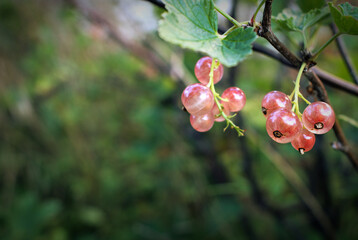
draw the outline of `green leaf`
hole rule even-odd
[[[281,13],[277,16],[272,16],[272,22],[276,24],[281,30],[288,31],[300,31],[298,27],[296,27],[295,20],[297,18],[297,14],[292,11],[293,10],[288,9],[284,9],[282,13]]]
[[[329,12],[328,8],[323,8],[321,9],[313,9],[306,13],[303,13],[299,11],[293,11],[290,9],[286,9],[276,17],[272,17],[273,22],[275,22],[282,30],[289,31],[304,32],[307,28],[311,27],[319,22],[325,18],[329,16]]]
[[[214,8],[214,4],[212,0],[163,0],[168,12],[163,14],[164,19],[159,22],[159,35],[165,40],[174,44],[177,44],[184,48],[187,48],[205,53],[214,58],[216,58],[224,65],[229,67],[234,66],[241,61],[247,56],[252,53],[252,48],[251,44],[255,41],[257,35],[252,28],[237,28],[226,35],[220,35],[217,30],[218,28],[218,19],[217,14]]]
[[[329,3],[330,11],[335,23],[340,31],[342,33],[354,35],[358,35],[358,7],[355,7],[350,4],[346,2],[346,3],[338,5],[339,8],[337,8],[331,3]]]

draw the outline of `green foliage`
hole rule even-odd
[[[252,53],[252,43],[257,37],[252,28],[237,28],[233,30],[226,35],[220,35],[217,30],[218,24],[217,14],[215,10],[213,1],[202,0],[198,1],[192,0],[177,1],[173,0],[164,0],[168,12],[163,14],[163,19],[159,25],[159,33],[162,38],[167,41],[181,46],[182,47],[205,53],[210,56],[218,59],[223,64],[227,66],[235,66],[239,62],[245,59],[245,57]]]
[[[272,21],[278,29],[287,34],[287,32],[296,32],[300,33],[303,39],[305,46],[307,45],[308,39],[312,36],[310,35],[307,36],[308,32],[307,29],[313,28],[312,32],[319,27],[320,22],[325,19],[329,16],[329,11],[328,7],[318,9],[311,9],[308,13],[304,13],[300,11],[294,11],[291,9],[285,9],[279,14],[275,17],[272,17]]]
[[[329,15],[329,11],[327,7],[320,9],[312,9],[308,12],[307,13],[303,13],[298,11],[294,11],[291,9],[284,9],[282,13],[281,13],[276,17],[272,17],[273,21],[277,23],[281,28],[283,30],[290,31],[294,31],[301,32],[306,30],[306,29],[315,25]]]
[[[18,1],[5,0],[0,2],[0,174],[1,178],[0,199],[0,240],[97,240],[104,239],[137,240],[183,239],[190,240],[205,239],[209,240],[260,239],[288,239],[299,230],[304,239],[324,239],[302,204],[301,198],[270,161],[280,154],[313,190],[321,203],[326,203],[339,211],[337,239],[358,239],[356,224],[358,179],[344,155],[332,149],[329,144],[335,140],[333,133],[327,134],[312,152],[300,156],[288,145],[274,146],[266,133],[265,119],[260,112],[261,98],[272,89],[290,93],[296,72],[284,67],[278,62],[256,54],[240,64],[237,79],[229,79],[229,70],[225,69],[224,79],[218,85],[218,90],[226,89],[230,80],[244,90],[247,96],[247,104],[239,114],[241,124],[247,130],[246,137],[239,140],[233,131],[222,132],[225,125],[218,123],[210,133],[194,133],[190,126],[187,113],[180,110],[180,94],[186,85],[174,79],[166,70],[149,66],[147,55],[137,55],[107,37],[98,39],[91,35],[92,26],[80,12],[64,3],[32,1],[28,5]],[[200,54],[192,51],[183,51],[171,47],[151,32],[142,41],[132,40],[132,44],[140,49],[149,46],[151,52],[171,56],[175,55],[176,64],[169,66],[183,74],[183,79],[188,79]],[[358,120],[358,97],[328,89],[337,116],[345,115]],[[343,78],[350,79],[343,62],[332,47],[319,62],[321,69],[328,69]],[[357,128],[342,120],[342,124],[353,149],[358,149]],[[352,36],[344,36],[354,62],[358,62],[358,46]],[[264,195],[262,199],[255,199],[255,192],[247,172],[250,167],[260,189]],[[263,200],[284,211],[280,220],[260,204]],[[101,3],[101,9],[112,8],[108,1]],[[326,200],[326,186],[330,191],[330,198]],[[322,29],[323,35],[332,34],[326,29]],[[318,168],[322,160],[326,160],[322,169]],[[321,182],[322,176],[328,177],[328,182]],[[268,145],[273,145],[270,151],[265,150]],[[243,148],[244,138],[247,146]]]
[[[40,234],[40,229],[44,226],[48,226],[57,217],[60,212],[61,208],[61,203],[57,200],[53,200],[41,201],[34,193],[30,192],[20,196],[13,204],[13,207],[6,212],[8,221],[6,224],[12,234],[13,239],[34,239]]]
[[[358,7],[353,6],[349,3],[346,2],[346,3],[338,5],[338,9],[331,3],[329,3],[330,10],[335,23],[340,31],[342,33],[354,35],[358,35]]]

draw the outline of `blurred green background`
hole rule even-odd
[[[223,131],[225,123],[217,123],[209,133],[197,133],[191,128],[188,114],[181,110],[180,95],[186,85],[194,82],[193,68],[200,54],[178,48],[161,40],[156,31],[162,10],[150,3],[138,0],[86,1],[56,0],[34,0],[28,1],[0,0],[0,240],[38,240],[153,239],[157,240],[186,239],[329,239],[358,239],[357,219],[358,211],[358,177],[345,155],[332,149],[330,144],[336,140],[333,131],[318,137],[313,151],[301,156],[290,145],[274,143],[266,133],[265,120],[260,111],[261,98],[269,91],[280,90],[289,94],[292,90],[296,72],[281,65],[274,60],[255,52],[235,69],[225,69],[224,79],[217,86],[219,93],[232,84],[238,86],[246,92],[247,104],[234,120],[246,131],[246,137],[238,138],[233,130]],[[345,115],[358,121],[358,97],[327,86],[329,96],[337,116]],[[317,61],[319,67],[352,82],[334,43],[333,43]],[[240,0],[237,4],[237,16],[242,21],[248,19],[255,10],[257,2]],[[356,155],[358,146],[358,128],[342,120],[341,125]],[[344,36],[344,40],[356,67],[358,63],[358,43],[356,37]],[[310,44],[315,49],[329,39],[332,33],[327,25],[320,28],[316,40]],[[286,7],[297,7],[294,1],[277,0],[274,4],[274,15]],[[234,2],[223,0],[216,2],[229,13]],[[278,34],[293,51],[299,51],[284,35]],[[220,17],[220,25],[224,28],[229,25]],[[303,0],[299,3],[306,6],[311,2]],[[259,43],[268,46],[264,40],[258,39]],[[303,89],[309,84],[303,80]]]

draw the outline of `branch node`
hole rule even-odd
[[[292,53],[277,37],[272,31],[271,26],[272,3],[272,1],[274,0],[266,0],[265,5],[262,22],[262,26],[259,31],[258,34],[262,37],[269,41],[272,46],[276,48],[291,64],[297,68],[299,68],[302,64],[301,60]]]
[[[349,152],[349,146],[345,145],[338,141],[333,142],[331,143],[331,147],[336,150],[338,150],[345,153]]]

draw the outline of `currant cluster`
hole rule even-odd
[[[236,87],[227,88],[220,97],[215,91],[214,85],[222,79],[224,70],[222,65],[219,62],[215,61],[210,57],[206,56],[198,60],[195,66],[195,75],[200,83],[192,84],[186,87],[182,94],[181,99],[186,111],[190,113],[190,123],[195,130],[201,132],[205,132],[211,129],[215,121],[217,122],[221,122],[229,119],[231,113],[240,111],[244,106],[246,102],[246,97],[243,91]]]
[[[331,106],[324,102],[313,102],[307,106],[302,115],[297,111],[293,113],[292,103],[290,97],[279,91],[272,91],[265,95],[262,101],[262,111],[266,118],[266,129],[270,137],[275,141],[279,143],[287,143],[291,142],[292,146],[302,154],[312,149],[315,142],[315,134],[323,134],[329,131],[333,127],[335,120],[335,114]]]

